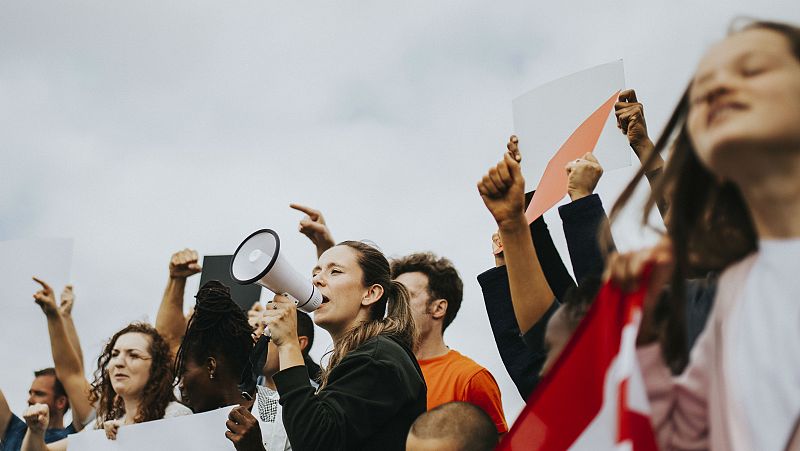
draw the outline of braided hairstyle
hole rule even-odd
[[[252,335],[253,330],[244,311],[232,300],[229,288],[220,282],[213,279],[202,286],[195,297],[197,301],[194,313],[188,322],[184,338],[175,358],[175,373],[179,378],[184,374],[187,358],[199,363],[210,357],[223,358],[227,366],[218,368],[237,381],[247,363],[254,344]]]

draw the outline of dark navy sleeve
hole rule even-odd
[[[522,398],[526,400],[539,381],[539,373],[546,357],[546,353],[543,346],[531,348],[527,346],[521,335],[512,305],[506,266],[502,266],[488,270],[478,276],[478,281],[481,287],[487,312],[495,342],[504,365]],[[532,327],[528,334],[536,335],[546,327],[546,323],[552,313],[558,306],[558,302],[554,301],[548,311],[540,321]]]
[[[19,451],[27,429],[26,423],[14,414],[12,414],[4,436],[0,438],[0,451]]]
[[[559,213],[561,218],[575,278],[580,284],[588,276],[601,276],[603,271],[605,262],[604,253],[600,243],[600,230],[608,221],[600,198],[596,193],[559,207]],[[613,242],[611,244],[609,251],[613,250]]]
[[[718,273],[711,271],[706,278],[698,279],[690,279],[686,281],[686,319],[687,349],[691,350],[694,344],[705,326],[707,319],[710,314],[716,292],[716,288],[718,279]]]

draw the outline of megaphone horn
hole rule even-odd
[[[230,272],[233,280],[242,285],[256,283],[278,294],[289,294],[297,303],[297,307],[306,312],[310,313],[320,306],[323,298],[321,294],[311,281],[301,276],[280,254],[280,238],[274,230],[268,229],[261,229],[248,236],[237,248],[231,260]]]

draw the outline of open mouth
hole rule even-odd
[[[322,304],[325,304],[331,301],[330,300],[327,296],[326,297],[323,293],[322,298]]]
[[[733,102],[725,102],[712,106],[709,111],[707,117],[707,124],[710,125],[726,117],[733,112],[742,110],[746,109],[745,105],[739,103]]]

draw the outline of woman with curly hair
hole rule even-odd
[[[119,426],[191,414],[190,410],[176,401],[173,392],[173,381],[172,358],[168,345],[153,327],[144,323],[132,323],[118,332],[110,339],[97,361],[97,368],[93,382],[88,387],[89,399],[95,406],[96,414],[94,429],[105,428],[108,438],[115,439]],[[28,429],[22,447],[22,451],[62,451],[68,448],[68,438],[46,445],[42,436],[49,420],[48,406],[37,404],[28,408],[25,414]]]

